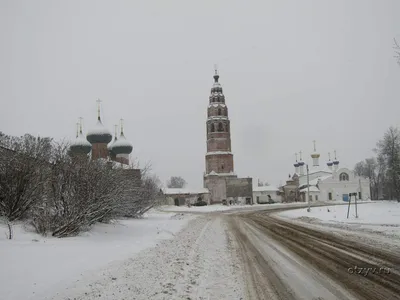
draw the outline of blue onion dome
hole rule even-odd
[[[336,150],[334,151],[335,157],[334,161],[333,159],[333,164],[336,165],[340,164],[339,163],[339,160],[337,160],[336,155]]]
[[[129,154],[133,151],[133,147],[132,143],[127,140],[122,132],[119,138],[112,144],[111,143],[110,150],[111,152],[116,155],[121,154]]]
[[[328,161],[327,164],[328,166],[332,166],[333,164],[333,162],[332,161]]]
[[[303,166],[305,164],[304,161],[300,160],[298,163],[299,166]]]
[[[87,139],[91,144],[98,143],[105,143],[107,144],[111,142],[112,138],[110,131],[106,128],[104,126],[102,123],[100,118],[99,117],[97,123],[95,127],[88,131],[87,135]]]
[[[300,166],[298,162],[296,162],[295,164],[294,162],[294,167],[296,167],[296,168]]]

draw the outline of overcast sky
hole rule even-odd
[[[202,187],[202,178],[205,168],[206,136],[206,114],[214,64],[218,65],[231,121],[232,145],[236,173],[241,177],[251,176],[277,184],[293,172],[294,153],[302,150],[307,162],[315,139],[322,163],[326,162],[328,152],[336,149],[342,166],[353,167],[356,162],[372,155],[371,149],[390,125],[400,125],[400,68],[394,57],[393,38],[400,38],[400,0],[328,0],[194,1],[183,0],[135,1],[35,1],[0,0],[0,131],[13,135],[32,134],[57,138],[74,138],[77,117],[84,117],[85,131],[96,123],[96,98],[103,99],[104,123],[111,131],[120,118],[125,118],[125,135],[134,145],[134,156],[143,164],[149,161],[163,182],[173,174],[186,178],[190,187]]]

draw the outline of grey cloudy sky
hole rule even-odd
[[[393,38],[400,38],[400,0],[367,0],[219,1],[162,0],[158,1],[34,1],[0,0],[0,130],[13,135],[21,135],[26,132],[59,138],[74,137],[76,118],[84,116],[86,129],[94,125],[96,118],[96,98],[102,98],[105,124],[111,130],[121,117],[125,119],[125,134],[134,144],[134,155],[143,163],[151,160],[154,170],[164,182],[171,175],[182,175],[192,187],[200,187],[205,166],[206,139],[205,122],[214,64],[218,64],[231,120],[232,144],[236,173],[240,176],[258,178],[277,184],[293,171],[294,153],[303,150],[308,161],[314,138],[324,163],[328,152],[336,148],[342,165],[353,166],[356,162],[371,155],[376,142],[390,125],[400,125],[400,68],[393,57]]]

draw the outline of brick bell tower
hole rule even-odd
[[[210,189],[211,203],[219,203],[226,199],[226,178],[231,177],[237,177],[234,173],[234,169],[233,154],[231,150],[230,121],[228,115],[228,109],[226,105],[222,87],[219,81],[218,71],[215,69],[214,81],[209,98],[209,103],[207,113],[206,129],[207,135],[207,152],[205,156],[205,161],[206,165],[204,177],[204,187]]]
[[[215,69],[214,81],[209,98],[209,102],[206,125],[207,127],[207,151],[205,161],[206,159],[206,174],[210,174],[212,172],[219,174],[231,174],[234,172],[233,157],[231,150],[230,123],[228,115],[228,109],[225,103],[225,99],[221,84],[218,82],[219,78],[218,71]]]

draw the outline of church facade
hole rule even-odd
[[[340,166],[340,162],[336,157],[336,150],[334,160],[332,161],[329,153],[327,163],[320,166],[320,155],[316,150],[314,141],[314,150],[310,156],[312,160],[311,165],[305,163],[302,159],[301,152],[299,162],[296,154],[296,162],[294,163],[295,171],[294,175],[289,177],[283,189],[284,198],[287,202],[298,201],[308,201],[307,194],[310,201],[349,201],[349,193],[357,193],[357,199],[362,200],[370,200],[370,182],[368,178],[356,176],[353,171],[348,168]],[[308,181],[307,178],[307,167],[308,169]]]
[[[229,203],[253,204],[252,193],[252,178],[238,178],[234,171],[234,162],[231,144],[231,139],[230,122],[228,114],[228,109],[222,87],[219,81],[219,75],[215,70],[214,81],[209,98],[209,103],[207,111],[206,130],[206,136],[207,152],[205,157],[204,187],[210,191],[210,204],[226,202]]]

